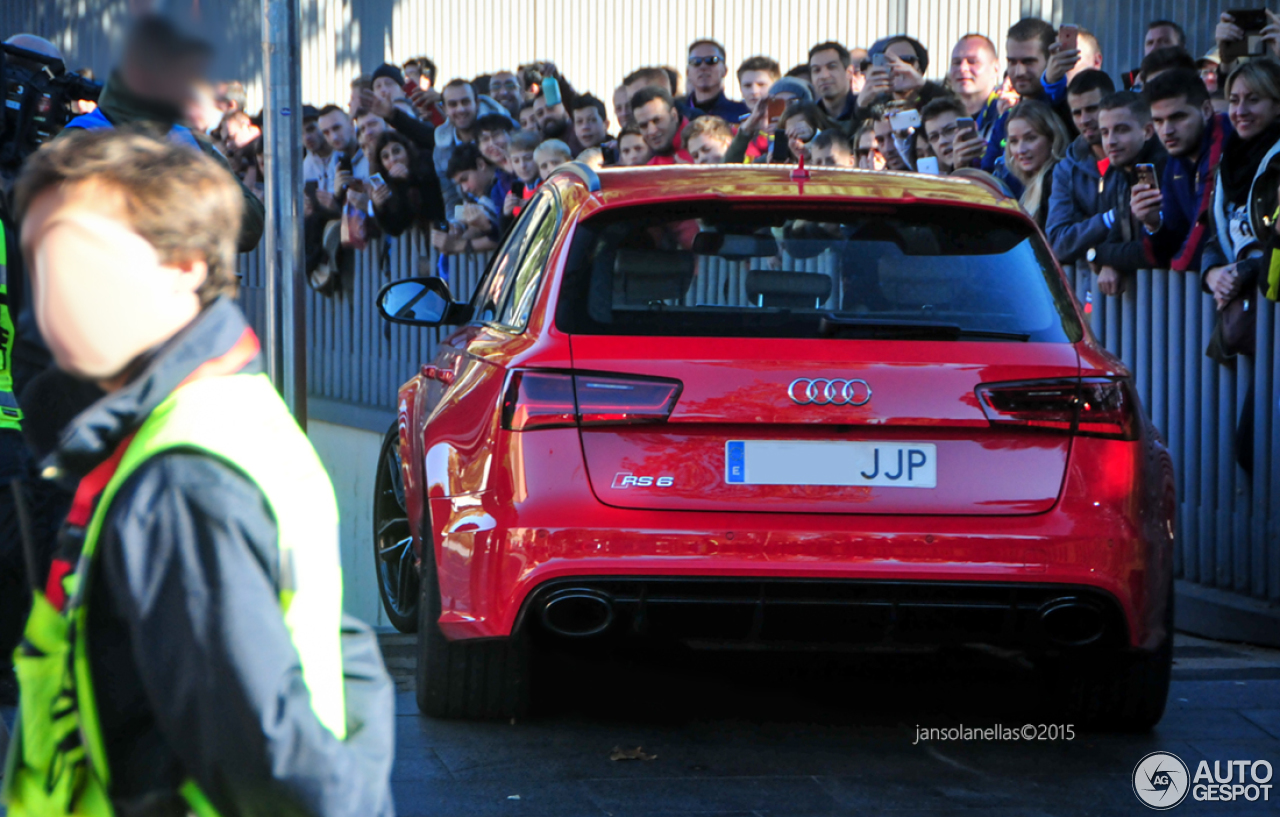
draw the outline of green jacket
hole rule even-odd
[[[100,109],[113,126],[120,127],[136,124],[153,123],[166,132],[179,122],[182,112],[165,103],[141,97],[128,88],[118,71],[113,71],[102,90],[98,103]],[[244,201],[244,212],[238,244],[239,252],[249,252],[256,248],[264,232],[265,210],[262,201],[237,178]],[[230,167],[225,158],[218,152],[205,134],[192,131],[203,152],[231,173]]]

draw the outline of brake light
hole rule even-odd
[[[609,375],[597,375],[528,371],[518,371],[513,374],[504,400],[503,421],[504,428],[517,431],[556,427],[628,424],[667,421],[683,387],[677,380]]]
[[[1016,425],[1088,436],[1127,440],[1138,439],[1137,404],[1128,380],[1124,378],[1073,378],[1068,379],[986,384],[978,386],[976,392],[983,412],[992,425]]]

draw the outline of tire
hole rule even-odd
[[[1165,712],[1173,661],[1173,591],[1170,587],[1165,638],[1155,650],[1086,657],[1062,660],[1058,667],[1064,716],[1068,721],[1092,730],[1137,733],[1147,732],[1159,722]]]
[[[530,648],[526,637],[461,641],[449,641],[440,630],[438,622],[441,612],[441,600],[433,549],[424,549],[420,586],[416,681],[416,699],[420,712],[431,717],[458,719],[501,719],[523,716],[529,710]]]
[[[400,632],[413,633],[418,625],[418,578],[405,500],[405,491],[398,447],[398,425],[393,425],[384,438],[380,453],[375,481],[373,519],[373,555],[380,598],[389,621]]]

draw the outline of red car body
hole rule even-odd
[[[1139,406],[1133,439],[1110,439],[993,425],[976,395],[978,385],[1069,378],[1125,378],[1126,369],[1088,333],[1076,343],[580,336],[562,333],[554,323],[569,244],[580,222],[608,209],[712,197],[777,202],[912,202],[1019,216],[1016,203],[977,183],[904,174],[818,169],[797,180],[786,167],[719,166],[601,171],[599,184],[584,171],[553,174],[561,209],[545,269],[523,332],[473,320],[440,343],[438,357],[399,390],[399,446],[414,551],[437,564],[442,631],[449,640],[504,638],[526,624],[538,593],[590,580],[607,595],[613,579],[643,578],[668,595],[687,581],[694,596],[708,592],[698,581],[798,581],[822,599],[840,602],[843,587],[908,589],[877,601],[892,630],[899,604],[924,587],[947,588],[961,608],[1000,607],[1007,588],[1038,588],[1032,606],[1078,592],[1100,600],[1117,646],[1147,651],[1168,638],[1175,503],[1170,455]],[[796,440],[926,441],[937,446],[938,487],[931,491],[730,484],[708,476],[723,473],[726,438],[780,436]],[[504,403],[515,373],[532,369],[675,379],[683,386],[668,419],[660,424],[504,429]],[[875,395],[862,405],[797,405],[787,390],[797,378],[864,380]],[[987,589],[966,597],[966,587]]]

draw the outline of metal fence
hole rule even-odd
[[[1121,297],[1102,296],[1091,273],[1068,270],[1077,299],[1085,305],[1095,335],[1132,370],[1139,396],[1169,444],[1177,470],[1180,507],[1177,562],[1178,575],[1191,582],[1270,602],[1280,601],[1280,434],[1276,434],[1280,395],[1280,328],[1274,304],[1264,301],[1258,307],[1258,353],[1256,359],[1240,358],[1234,371],[1220,366],[1203,354],[1216,321],[1213,300],[1201,291],[1198,275],[1157,270],[1138,272],[1134,286]],[[373,302],[380,287],[388,281],[420,273],[420,261],[435,275],[437,259],[422,236],[415,233],[387,242],[378,239],[357,255],[354,272],[333,297],[309,292],[307,310],[309,398],[323,404],[360,408],[384,429],[393,420],[396,387],[432,358],[443,331],[391,325],[379,319]],[[731,264],[702,276],[690,297],[702,302],[745,303],[744,275]],[[242,265],[244,309],[259,332],[264,319],[261,256],[247,254]],[[458,298],[470,295],[483,271],[488,256],[456,256],[446,259],[451,287]],[[1250,383],[1254,383],[1252,454],[1252,475],[1237,466],[1235,435]],[[805,270],[830,272],[817,259],[800,264]]]

